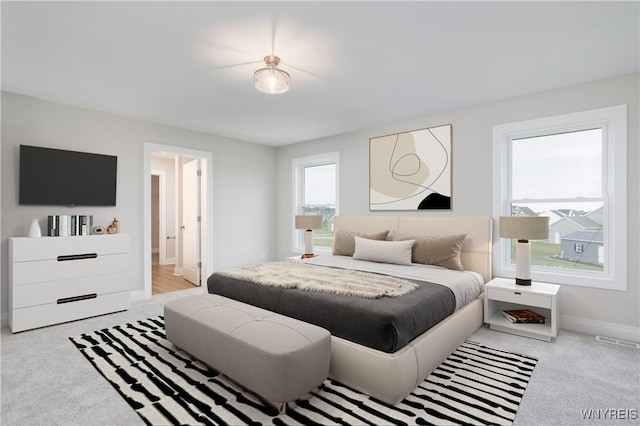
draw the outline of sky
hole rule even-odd
[[[598,198],[602,197],[603,180],[602,167],[603,146],[602,128],[554,135],[514,140],[512,146],[512,198],[516,200],[537,199]],[[588,203],[575,208],[590,210],[598,207],[602,203]],[[538,212],[547,210],[550,204],[529,207]],[[581,204],[565,204],[553,208],[570,208]],[[522,206],[522,201],[515,203]]]
[[[305,167],[305,204],[310,205],[335,205],[336,201],[336,168],[335,164],[318,166]]]

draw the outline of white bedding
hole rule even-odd
[[[339,256],[325,255],[312,258],[304,259],[305,263],[345,269],[350,269],[389,275],[401,278],[431,282],[448,287],[454,294],[456,301],[456,311],[479,296],[484,291],[484,280],[481,274],[471,271],[458,271],[436,266],[413,263],[408,265],[381,263],[354,259],[348,256]]]

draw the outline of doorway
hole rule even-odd
[[[182,148],[150,144],[145,144],[145,225],[145,299],[157,294],[202,286],[204,277],[208,276],[210,266],[210,240],[209,236],[211,204],[210,187],[207,183],[207,170],[211,160],[211,154]]]

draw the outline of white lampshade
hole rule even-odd
[[[280,58],[276,56],[266,56],[264,59],[267,67],[259,69],[254,73],[254,85],[257,90],[263,93],[270,94],[279,94],[287,92],[289,89],[290,76],[287,72],[277,68],[277,66],[280,62]]]
[[[506,217],[500,217],[500,223],[499,236],[502,238],[517,239],[516,250],[516,272],[515,281],[517,285],[531,285],[531,246],[528,240],[545,239],[549,237],[549,218],[542,216],[533,217],[527,216],[508,216]]]
[[[322,221],[323,217],[320,215],[295,215],[295,229],[322,229]]]

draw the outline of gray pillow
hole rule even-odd
[[[387,239],[393,241],[415,239],[412,251],[412,262],[417,263],[440,266],[455,270],[464,270],[463,266],[460,259],[460,252],[467,234],[461,234],[438,237],[434,236],[413,236],[396,233],[391,233]]]
[[[377,240],[385,240],[389,232],[390,231],[385,231],[377,233],[369,234],[339,230],[334,233],[333,240],[333,254],[336,255],[353,256],[355,249],[355,236],[368,239]]]

